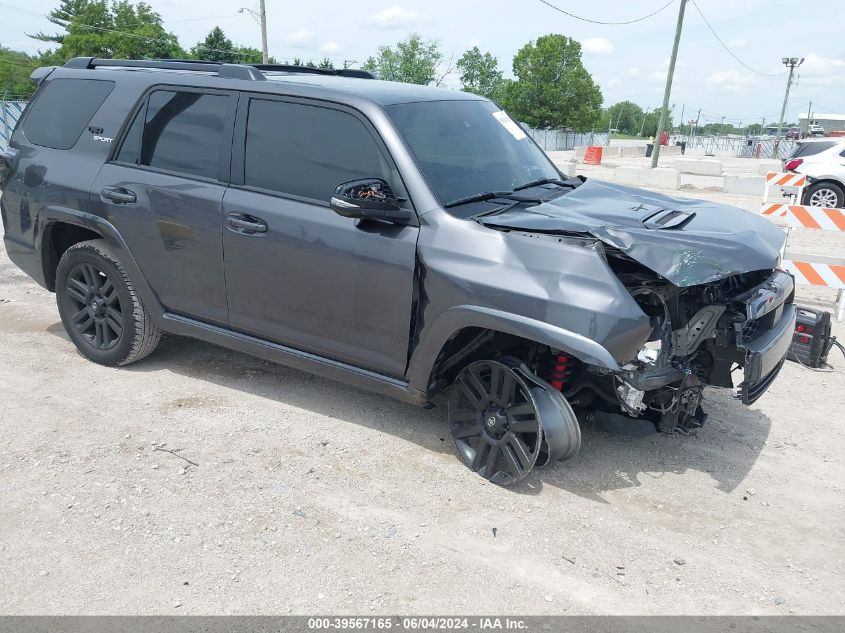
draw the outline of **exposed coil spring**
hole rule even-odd
[[[562,391],[571,375],[573,370],[571,357],[563,353],[558,353],[555,357],[552,363],[551,368],[547,380],[551,386],[557,390]]]

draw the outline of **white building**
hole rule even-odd
[[[824,129],[826,133],[845,130],[845,114],[837,114],[813,112],[809,122],[815,125],[821,125]],[[807,131],[807,121],[808,117],[807,113],[801,113],[798,115],[799,121],[799,126],[802,132]]]

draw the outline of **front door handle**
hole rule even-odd
[[[101,190],[100,195],[104,200],[118,204],[131,204],[136,202],[136,194],[130,190],[120,187],[106,187]]]
[[[226,224],[228,229],[241,234],[250,235],[258,233],[266,233],[268,229],[266,222],[259,218],[243,213],[229,213],[226,217]]]

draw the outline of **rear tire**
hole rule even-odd
[[[144,358],[154,351],[160,339],[160,332],[144,307],[122,263],[103,240],[91,240],[74,244],[64,253],[59,262],[56,275],[56,293],[58,308],[66,332],[79,351],[87,358],[102,365],[113,366],[126,365]]]
[[[843,187],[835,183],[826,181],[812,184],[805,189],[802,200],[803,204],[809,206],[839,208],[845,207],[845,191],[843,191]]]

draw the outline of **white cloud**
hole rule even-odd
[[[615,88],[615,87],[620,85],[623,83],[621,79],[617,78],[611,78],[607,83],[607,88]]]
[[[662,82],[666,82],[667,71],[663,70],[654,71],[648,74],[648,78],[653,81]]]
[[[401,29],[411,27],[415,27],[430,21],[429,16],[405,8],[400,6],[394,6],[385,9],[371,16],[368,21],[367,25],[379,27],[381,29]]]
[[[310,43],[315,39],[315,35],[310,31],[306,29],[302,29],[288,34],[283,37],[282,41],[285,45],[297,47],[306,45]]]
[[[333,54],[339,52],[340,46],[336,42],[331,41],[324,43],[321,47],[321,52],[329,54]]]
[[[806,55],[804,62],[797,71],[800,75],[801,79],[801,84],[815,86],[832,86],[845,85],[845,59],[831,58],[812,53]]]
[[[601,37],[592,37],[584,39],[581,43],[582,49],[585,53],[595,55],[604,55],[611,54],[615,49],[614,45],[609,39]]]
[[[741,38],[737,38],[730,41],[729,44],[730,48],[742,48],[748,46],[748,40]]]
[[[717,71],[710,74],[705,80],[705,84],[712,87],[716,92],[739,92],[747,87],[755,81],[754,77],[748,73],[742,73],[736,70],[729,70],[725,71]]]
[[[638,67],[632,67],[628,69],[628,74],[632,77],[638,77],[641,73],[641,69]]]

